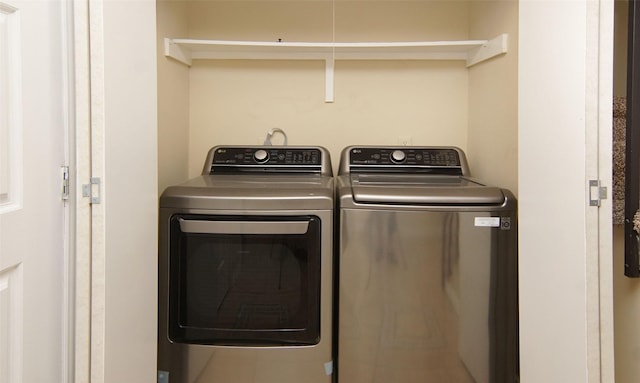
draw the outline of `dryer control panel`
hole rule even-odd
[[[204,174],[243,172],[278,173],[322,173],[327,165],[326,160],[327,154],[324,149],[317,147],[290,147],[256,146],[252,147],[220,146],[212,149],[208,155]]]

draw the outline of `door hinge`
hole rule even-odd
[[[82,193],[83,197],[86,197],[90,198],[90,203],[95,204],[101,204],[101,193],[100,195],[101,179],[98,177],[90,177],[90,184],[82,184]]]
[[[68,200],[69,198],[69,189],[70,185],[69,174],[69,166],[61,166],[62,185],[61,190],[61,196],[62,200]]]
[[[601,180],[589,180],[589,206],[601,206],[601,201],[607,199],[607,187],[601,185]]]

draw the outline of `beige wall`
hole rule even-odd
[[[157,47],[158,63],[157,68],[158,80],[158,189],[160,193],[168,186],[184,181],[187,177],[188,161],[189,115],[189,68],[185,65],[164,57],[164,37],[187,36],[187,5],[186,1],[160,0],[157,3]]]
[[[335,167],[342,148],[351,144],[397,144],[397,136],[412,136],[415,145],[454,145],[466,148],[467,104],[467,72],[462,63],[440,62],[374,62],[346,61],[336,63],[336,87],[334,103],[324,103],[324,62],[200,62],[191,67],[190,177],[201,172],[205,153],[215,144],[258,144],[270,128],[277,127],[286,130],[290,145],[322,145],[330,150]]]
[[[485,1],[473,1],[470,10],[470,24],[471,38],[476,39],[505,33],[509,35],[508,54],[479,64],[469,69],[469,116],[467,153],[474,177],[487,183],[508,188],[518,196],[517,168],[518,164],[518,46],[518,0]]]
[[[268,0],[228,1],[187,1],[189,5],[189,35],[192,38],[229,40],[302,41],[331,41],[333,28],[333,10],[331,1],[272,1]],[[464,1],[439,1],[385,0],[380,1],[335,1],[335,32],[337,41],[385,41],[459,39],[466,39],[468,35],[468,3]]]
[[[614,18],[615,22],[614,35],[615,42],[614,53],[614,96],[626,96],[626,83],[627,61],[627,36],[628,32],[627,28],[628,22],[628,1],[624,0],[615,0],[615,7]]]

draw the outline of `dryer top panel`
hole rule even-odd
[[[202,209],[211,210],[333,210],[334,185],[333,177],[314,174],[304,176],[288,174],[215,174],[197,177],[179,185],[169,187],[165,190],[160,199],[160,208],[167,208]]]
[[[206,175],[215,174],[285,174],[319,174],[332,176],[331,161],[328,151],[324,147],[290,146],[216,146],[209,151],[202,174]]]
[[[260,210],[329,210],[333,208],[334,187],[330,156],[327,150],[318,146],[216,146],[209,150],[202,175],[179,185],[172,186],[166,189],[160,199],[160,208],[219,210]]]

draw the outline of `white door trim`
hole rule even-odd
[[[75,314],[73,322],[74,328],[73,336],[74,346],[74,383],[89,383],[91,371],[90,359],[91,355],[91,244],[91,206],[86,198],[82,197],[82,185],[88,182],[91,175],[90,165],[91,141],[91,133],[90,118],[91,114],[90,99],[89,30],[89,0],[73,0],[72,5],[74,34],[74,89],[74,139],[75,143],[73,156],[75,160],[75,166],[72,172],[72,187],[71,194],[75,196],[74,201],[75,209],[72,220],[74,224],[73,237],[73,243],[75,256],[74,269],[74,304]]]
[[[595,2],[587,2],[587,25],[586,34],[587,44],[586,67],[586,117],[585,126],[586,132],[585,155],[586,174],[585,187],[589,188],[588,180],[597,180],[612,193],[612,134],[613,66],[613,42],[614,2],[610,0],[602,0]],[[587,304],[587,362],[589,382],[613,382],[615,373],[614,369],[613,298],[612,197],[600,200],[600,206],[587,209],[585,233],[586,242]],[[590,189],[585,194],[589,196]]]
[[[102,179],[102,189],[106,182],[104,165],[105,158],[105,61],[104,0],[91,0],[88,5],[89,25],[89,41],[90,89],[89,93],[90,105],[90,167],[89,172],[91,177],[98,177]],[[90,351],[90,383],[103,383],[105,379],[106,295],[106,266],[105,217],[104,200],[99,204],[91,204],[91,241],[90,252],[91,256],[90,285],[91,317],[90,336],[91,340]]]
[[[63,316],[62,341],[63,351],[62,382],[74,383],[75,345],[75,266],[74,262],[75,254],[74,240],[75,236],[75,221],[74,214],[76,207],[76,197],[73,193],[73,185],[69,184],[72,190],[68,190],[67,200],[64,201],[63,216],[64,275]],[[64,150],[65,162],[63,166],[74,170],[76,163],[74,155],[75,151],[75,84],[74,80],[75,62],[75,37],[74,26],[73,1],[63,3],[60,9],[61,26],[62,62],[62,114],[64,129]],[[60,194],[62,199],[63,190],[61,186]],[[61,185],[63,181],[61,171]]]

